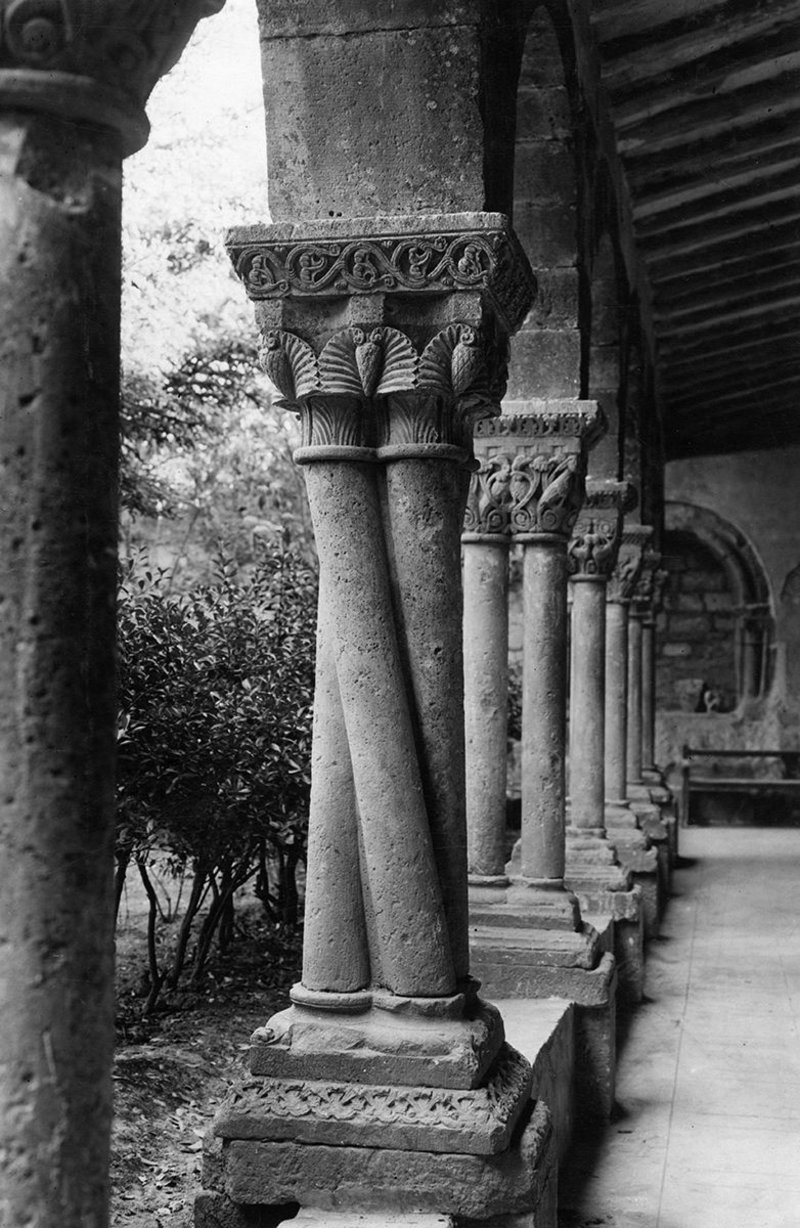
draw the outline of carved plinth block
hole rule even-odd
[[[222,1139],[278,1140],[291,1139],[304,1143],[373,1146],[379,1138],[381,1148],[434,1152],[463,1152],[487,1156],[506,1149],[531,1091],[531,1068],[526,1059],[506,1044],[481,1087],[469,1090],[370,1084],[325,1080],[252,1078],[239,1085],[229,1095],[216,1116],[213,1132]]]
[[[278,1078],[299,1078],[461,1089],[475,1088],[484,1080],[504,1041],[502,1021],[495,1007],[471,994],[448,999],[432,999],[419,1010],[416,1002],[391,995],[372,995],[383,1004],[355,1014],[296,1005],[273,1016],[266,1027],[257,1029],[251,1040],[250,1073]],[[453,1006],[450,1014],[438,1013],[448,1002]]]
[[[350,1212],[399,1213],[435,1213],[485,1221],[493,1216],[541,1212],[541,1228],[555,1228],[555,1190],[556,1144],[548,1108],[541,1102],[528,1100],[508,1148],[490,1156],[459,1152],[435,1152],[375,1147],[381,1135],[362,1146],[306,1144],[291,1140],[231,1140],[209,1150],[204,1167],[204,1183],[220,1205],[225,1200],[254,1210],[294,1202],[304,1208],[333,1209],[347,1207]]]

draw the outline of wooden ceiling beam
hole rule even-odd
[[[731,393],[730,388],[717,387],[709,389],[689,388],[679,394],[673,393],[668,396],[668,403],[671,416],[679,415],[684,408],[689,412],[694,412],[699,404],[706,410],[713,410],[716,419],[716,407],[721,407],[720,414],[724,420],[726,406],[732,408],[743,404],[770,398],[772,394],[793,389],[797,393],[799,370],[795,370],[768,381],[761,381],[757,385],[751,385],[745,388],[740,387],[736,393]],[[799,418],[800,416],[800,395],[795,395]]]
[[[703,221],[692,226],[688,225],[651,236],[641,241],[640,248],[647,264],[662,259],[672,261],[725,244],[737,242],[748,247],[756,235],[800,222],[800,191],[785,195],[770,211],[758,206],[748,209],[743,208],[735,214],[727,215],[716,221]]]
[[[774,179],[786,173],[787,178],[794,174],[800,179],[800,140],[794,147],[790,145],[778,151],[774,162],[760,165],[747,165],[745,169],[725,176],[721,181],[715,177],[698,181],[691,186],[672,192],[665,190],[659,195],[636,199],[632,203],[633,216],[637,224],[645,224],[661,215],[690,209],[695,204],[699,211],[707,207],[710,211],[716,198],[723,204],[740,189],[747,189],[756,180],[766,186]]]
[[[696,199],[649,216],[634,216],[637,237],[643,241],[667,231],[679,237],[684,228],[728,217],[743,209],[750,210],[797,197],[800,178],[800,158],[786,165],[781,163],[773,170],[769,165],[742,177],[735,187],[726,186],[711,193],[701,200]]]
[[[648,156],[669,156],[676,151],[684,154],[699,143],[734,137],[740,140],[750,129],[794,116],[800,133],[798,90],[800,86],[800,74],[795,69],[780,82],[772,81],[768,89],[762,84],[727,95],[687,103],[674,111],[644,122],[618,137],[617,146],[623,160],[635,160],[638,152],[645,151]]]
[[[663,4],[659,20],[647,28],[622,30],[618,37],[612,37],[600,21],[596,23],[604,66],[604,75],[612,93],[639,82],[662,79],[666,74],[686,72],[693,65],[699,78],[710,57],[735,56],[735,48],[742,43],[761,43],[779,30],[788,29],[800,18],[800,3],[796,0],[729,0],[726,4],[709,9],[698,9],[695,14],[676,15],[672,4]]]
[[[800,122],[795,112],[759,123],[746,132],[721,131],[712,138],[657,153],[643,145],[640,151],[628,153],[624,160],[626,172],[634,199],[647,199],[666,190],[672,192],[695,183],[724,183],[728,174],[751,170],[756,174],[760,166],[784,156],[787,147],[795,151],[800,143]]]
[[[760,269],[756,279],[752,273],[745,277],[730,279],[726,282],[703,283],[681,294],[673,294],[670,298],[658,296],[654,301],[653,315],[657,324],[680,320],[686,322],[703,319],[713,314],[724,312],[734,303],[745,309],[756,304],[766,305],[774,295],[792,287],[800,287],[800,260],[796,260],[768,274]]]
[[[723,237],[719,241],[710,236],[704,244],[683,255],[679,262],[675,254],[668,252],[649,255],[647,265],[654,286],[660,284],[662,273],[665,278],[673,278],[679,274],[698,273],[709,268],[713,269],[726,262],[735,260],[742,255],[742,237]],[[748,256],[759,257],[779,245],[793,244],[800,240],[800,222],[795,218],[791,218],[782,223],[771,226],[755,227],[748,233],[746,250]]]

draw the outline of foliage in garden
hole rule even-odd
[[[296,868],[304,853],[308,802],[317,576],[296,552],[262,542],[251,575],[242,580],[234,560],[219,559],[213,581],[180,594],[169,594],[166,576],[128,567],[119,597],[120,669],[120,711],[117,863],[120,892],[129,865],[136,863],[150,901],[150,996],[146,1008],[152,1008],[163,989],[177,986],[189,959],[194,979],[200,975],[216,935],[224,945],[232,936],[234,893],[251,878],[271,918],[289,924],[297,922]],[[173,871],[190,873],[191,893],[169,955],[158,941],[158,904],[148,866],[155,851],[166,855]]]

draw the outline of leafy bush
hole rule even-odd
[[[234,892],[251,879],[270,916],[291,924],[297,920],[296,868],[304,855],[309,791],[317,576],[295,553],[262,542],[251,576],[240,582],[233,561],[221,559],[213,582],[179,595],[170,595],[164,574],[127,568],[119,594],[120,706],[117,867],[118,900],[129,864],[136,863],[150,902],[149,950],[151,991],[146,1009],[151,1009],[163,988],[177,985],[191,952],[194,979],[200,975],[216,935],[224,945],[232,933]],[[168,967],[161,962],[156,940],[158,903],[147,866],[154,852],[167,856],[174,871],[190,871],[192,888]]]

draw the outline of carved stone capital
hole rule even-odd
[[[470,448],[473,416],[483,412],[490,398],[487,354],[480,333],[469,324],[451,324],[436,333],[421,350],[407,334],[395,328],[347,328],[333,333],[318,352],[293,331],[269,329],[262,342],[263,367],[282,396],[278,404],[299,413],[302,426],[302,448],[366,449],[383,458],[405,454],[448,456],[455,449],[464,460]],[[301,450],[297,459],[308,459]]]
[[[68,118],[110,126],[122,132],[125,153],[132,153],[146,142],[149,130],[143,108],[156,82],[177,62],[199,19],[221,10],[225,0],[103,0],[102,5],[95,0],[0,0],[0,96],[3,106],[46,111]]]
[[[640,573],[633,595],[633,606],[632,613],[639,617],[649,617],[653,609],[655,597],[656,574],[661,558],[660,552],[649,548],[645,545]]]
[[[503,413],[501,417],[479,421],[475,429],[475,453],[480,466],[471,483],[464,528],[466,540],[510,534],[519,541],[546,535],[568,539],[583,502],[588,448],[598,439],[606,424],[595,402],[563,401],[525,403],[532,413]]]
[[[234,267],[256,305],[257,319],[266,338],[267,370],[287,400],[302,405],[313,374],[311,358],[304,359],[302,388],[288,394],[280,378],[284,361],[275,351],[283,347],[295,366],[301,345],[318,361],[317,376],[329,390],[345,381],[351,394],[372,405],[375,447],[416,443],[468,445],[475,420],[498,412],[506,383],[509,334],[520,326],[536,294],[535,280],[520,246],[503,215],[471,213],[333,220],[237,228],[226,239]],[[280,344],[274,339],[289,334],[297,340]]]
[[[575,525],[568,549],[568,566],[571,580],[607,581],[612,575],[617,559],[622,534],[624,513],[634,507],[635,493],[629,483],[588,479],[586,483],[586,495],[584,505]]]
[[[642,573],[646,545],[652,536],[652,527],[640,524],[629,524],[625,523],[622,530],[616,564],[610,577],[607,592],[607,601],[614,603],[629,603],[633,598]]]

